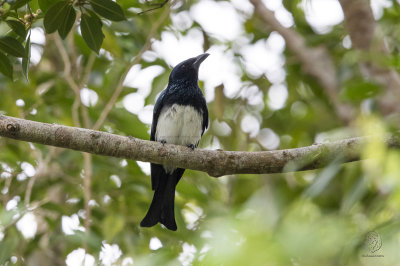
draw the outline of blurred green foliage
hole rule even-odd
[[[152,199],[150,179],[136,162],[107,157],[92,156],[90,233],[86,234],[79,229],[67,235],[62,226],[63,217],[79,216],[79,226],[85,226],[85,214],[83,157],[82,153],[0,138],[0,178],[1,198],[0,221],[0,264],[63,265],[71,251],[83,248],[98,261],[102,261],[101,253],[106,244],[117,244],[122,253],[116,264],[121,264],[131,257],[136,265],[275,265],[397,265],[400,260],[400,163],[400,152],[386,148],[380,140],[386,133],[397,132],[398,125],[392,117],[383,117],[376,108],[376,101],[385,89],[373,81],[364,79],[359,68],[360,53],[341,45],[347,33],[342,22],[326,34],[316,34],[308,23],[298,1],[286,1],[282,2],[293,17],[297,30],[311,47],[326,46],[337,68],[341,100],[355,108],[357,115],[354,121],[344,125],[335,112],[325,92],[318,82],[303,72],[300,63],[288,49],[284,51],[288,97],[282,109],[275,110],[268,105],[270,81],[263,75],[256,78],[247,73],[239,54],[236,62],[243,71],[242,83],[257,85],[262,104],[252,105],[240,94],[249,87],[244,85],[233,98],[225,96],[223,87],[216,87],[214,100],[209,102],[210,126],[200,145],[206,147],[218,142],[222,149],[256,151],[265,149],[259,139],[245,132],[240,123],[248,113],[257,118],[261,128],[270,128],[279,136],[279,149],[311,145],[316,141],[360,135],[377,135],[376,139],[363,152],[363,157],[372,159],[342,165],[339,159],[323,170],[270,175],[234,175],[214,179],[204,173],[187,170],[177,189],[176,202],[177,232],[168,231],[159,225],[145,229],[138,227]],[[149,13],[137,15],[138,11],[152,8],[148,4],[130,0],[79,1],[17,0],[0,2],[0,112],[12,116],[50,123],[74,126],[73,110],[77,97],[65,77],[65,63],[56,44],[55,35],[47,35],[45,44],[30,43],[30,30],[41,28],[47,33],[58,32],[71,59],[71,73],[76,83],[95,91],[99,98],[95,105],[87,107],[90,126],[95,123],[111,98],[120,79],[129,68],[132,59],[145,45],[153,26],[159,23],[153,37],[159,39],[162,32],[171,30],[171,19],[164,12],[178,13],[189,9],[194,2],[182,2],[170,11],[168,5]],[[137,90],[126,86],[100,129],[106,131],[148,140],[149,127],[122,106],[123,97]],[[394,70],[399,71],[399,3],[391,0],[392,6],[385,9],[379,22],[392,55],[371,60]],[[145,100],[145,105],[154,104],[157,94],[166,86],[170,69],[164,61],[157,59],[151,62],[140,60],[142,68],[157,65],[165,70],[152,81],[152,90]],[[251,43],[267,39],[270,33],[257,16],[249,16],[243,23]],[[32,238],[25,238],[17,224],[27,212],[35,215],[37,230]],[[383,243],[380,250],[373,254],[364,246],[365,234],[370,231],[377,231]],[[206,48],[223,42],[209,35],[197,22],[190,28],[200,28],[204,34]],[[28,59],[31,47],[44,49],[39,63],[31,65]],[[28,177],[23,167],[26,162],[35,168],[36,174]],[[156,237],[163,246],[153,251],[148,244]],[[217,126],[223,122],[232,130],[224,135]],[[234,48],[234,41],[224,41],[227,52]],[[85,66],[90,66],[87,82],[83,85]],[[380,253],[384,257],[364,257]],[[187,34],[189,29],[180,32],[175,29],[175,33]],[[84,120],[81,111],[78,119]]]

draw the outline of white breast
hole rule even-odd
[[[167,143],[187,146],[192,145],[196,146],[200,140],[202,131],[203,116],[197,110],[190,106],[175,104],[169,107],[164,107],[161,111],[158,120],[155,136],[155,140],[160,142],[164,141]],[[172,165],[164,165],[164,168],[167,173],[171,173],[177,168]]]
[[[192,145],[196,146],[200,140],[202,131],[203,118],[201,113],[191,106],[175,104],[169,107],[165,107],[162,109],[158,119],[158,123],[156,129],[155,140],[160,142],[164,141],[168,143],[187,146]]]

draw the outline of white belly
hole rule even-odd
[[[191,106],[188,106],[175,104],[171,106],[162,109],[158,119],[155,136],[155,140],[159,142],[164,141],[167,143],[187,146],[192,145],[196,146],[200,140],[202,131],[203,116]],[[171,165],[164,165],[164,168],[167,173],[171,173],[177,168]]]
[[[203,118],[201,114],[191,106],[173,104],[171,107],[162,109],[158,119],[158,123],[156,129],[155,140],[160,142],[164,141],[167,143],[187,146],[192,145],[196,146],[200,140],[202,131],[202,126]]]

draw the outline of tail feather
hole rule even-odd
[[[148,211],[146,215],[142,221],[141,220],[140,226],[145,227],[151,227],[155,225],[159,222],[170,230],[177,231],[177,226],[175,220],[174,208],[175,192],[175,188],[182,175],[183,175],[184,169],[176,169],[172,174],[168,174],[164,172],[158,179],[158,183],[156,187],[152,202]]]
[[[155,225],[159,222],[161,216],[161,212],[163,200],[163,196],[164,192],[162,188],[166,185],[164,184],[160,184],[157,188],[154,193],[153,199],[151,203],[150,207],[146,215],[143,219],[140,224],[140,226],[145,227],[151,227]],[[162,180],[161,183],[164,183],[164,180]]]
[[[169,229],[175,231],[177,230],[177,226],[175,220],[174,206],[176,181],[175,180],[174,175],[170,175],[168,178],[163,197],[163,207],[161,208],[160,223],[162,224]]]

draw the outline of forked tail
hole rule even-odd
[[[152,202],[148,211],[146,215],[142,221],[141,220],[140,226],[145,227],[151,227],[155,225],[159,222],[163,225],[170,230],[177,231],[177,226],[175,221],[174,208],[175,189],[177,181],[175,171],[172,175],[166,174],[164,176],[160,177],[159,182],[155,190]]]

